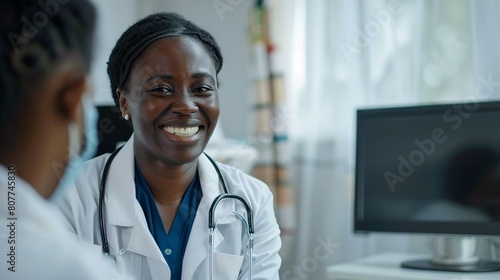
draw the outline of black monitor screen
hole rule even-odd
[[[355,198],[355,232],[396,232],[481,235],[500,235],[500,102],[475,103],[358,110],[357,121],[356,179]]]

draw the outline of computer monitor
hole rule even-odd
[[[404,263],[403,267],[440,270],[465,271],[485,271],[500,270],[499,263],[479,261],[474,254],[477,236],[500,236],[500,102],[473,102],[465,103],[389,108],[361,109],[357,112],[354,232],[385,232],[434,234],[440,236],[434,249],[437,253],[432,260]]]

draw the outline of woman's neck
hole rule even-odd
[[[140,152],[135,154],[135,158],[140,169],[149,186],[157,204],[167,206],[178,205],[197,172],[197,161],[177,166],[171,166],[159,160]]]

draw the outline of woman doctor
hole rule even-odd
[[[115,261],[124,279],[209,279],[208,219],[210,206],[215,198],[223,192],[217,172],[203,151],[216,125],[219,116],[218,75],[223,61],[218,45],[210,34],[177,14],[159,13],[148,16],[128,28],[118,41],[109,58],[108,69],[113,97],[125,120],[130,121],[134,132],[131,138],[118,153],[110,165],[104,198],[104,220],[109,247],[109,254]],[[273,196],[266,185],[234,168],[217,163],[230,193],[242,196],[248,201],[254,213],[253,279],[279,279],[278,272],[281,262],[278,252],[281,246],[280,233],[273,210]],[[91,160],[75,183],[77,187],[69,192],[59,206],[69,222],[69,227],[83,240],[102,247],[103,242],[100,231],[98,209],[101,178],[109,154]],[[217,208],[218,226],[215,232],[215,279],[248,279],[249,273],[247,246],[241,221],[235,217],[220,214],[237,211],[245,215],[245,208],[237,200],[223,200]]]

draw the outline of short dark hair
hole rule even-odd
[[[189,36],[199,41],[207,50],[213,62],[217,75],[222,68],[223,58],[219,46],[213,37],[206,31],[186,19],[180,15],[175,13],[157,13],[148,16],[135,23],[126,30],[119,39],[113,49],[109,58],[107,71],[110,80],[112,96],[117,107],[120,107],[116,90],[121,88],[125,89],[130,74],[138,58],[156,41],[168,37]]]
[[[96,15],[95,7],[87,0],[16,0],[16,1],[0,1],[0,101],[0,133],[3,139],[6,132],[12,133],[8,130],[13,124],[12,117],[28,105],[24,101],[31,101],[36,88],[51,68],[55,66],[70,53],[81,57],[85,71],[89,71],[91,62]],[[25,89],[29,84],[29,90]]]
[[[0,25],[0,53],[4,67],[0,73],[1,77],[8,75],[18,76],[15,67],[12,63],[12,56],[16,57],[26,49],[36,45],[36,52],[28,52],[21,59],[27,67],[37,67],[36,63],[41,62],[37,55],[41,55],[48,59],[49,64],[64,56],[68,51],[80,54],[87,72],[89,71],[91,62],[96,16],[95,7],[87,0],[18,0],[16,1],[1,1],[0,6],[0,17],[2,21]]]

